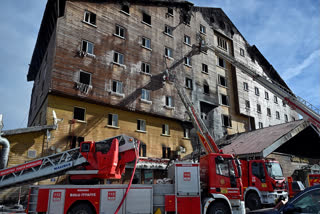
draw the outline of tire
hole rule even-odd
[[[214,202],[210,207],[208,213],[209,214],[231,214],[229,207],[224,203],[222,202]]]
[[[78,204],[73,207],[72,208],[68,214],[93,214],[95,213],[89,205],[84,203],[85,204]]]
[[[262,208],[260,198],[258,194],[254,192],[249,193],[246,197],[246,201],[245,199],[246,208],[247,207],[251,210],[256,210]]]

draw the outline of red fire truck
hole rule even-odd
[[[312,186],[320,184],[320,174],[308,174],[308,182],[309,186]]]
[[[283,175],[281,167],[278,161],[270,159],[260,159],[256,160],[241,160],[242,176],[242,180],[244,188],[244,194],[246,207],[247,207],[251,210],[259,209],[264,205],[268,206],[271,205],[275,205],[279,199],[284,199],[288,197],[288,192],[287,194],[285,179]]]

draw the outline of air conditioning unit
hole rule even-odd
[[[36,152],[37,154],[36,150],[28,150],[28,155],[27,153],[28,158],[36,158]]]

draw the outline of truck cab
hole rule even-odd
[[[282,172],[282,169],[278,161],[267,159],[260,159],[258,160],[242,160],[241,165],[243,173],[242,178],[245,191],[244,194],[246,206],[251,210],[259,209],[263,206],[267,206],[276,204],[279,199],[284,199],[288,197],[288,194],[286,188],[285,179]]]

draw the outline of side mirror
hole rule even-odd
[[[302,211],[300,207],[295,207],[291,204],[290,204],[284,208],[283,211],[284,214],[291,214],[295,212],[301,213]]]

